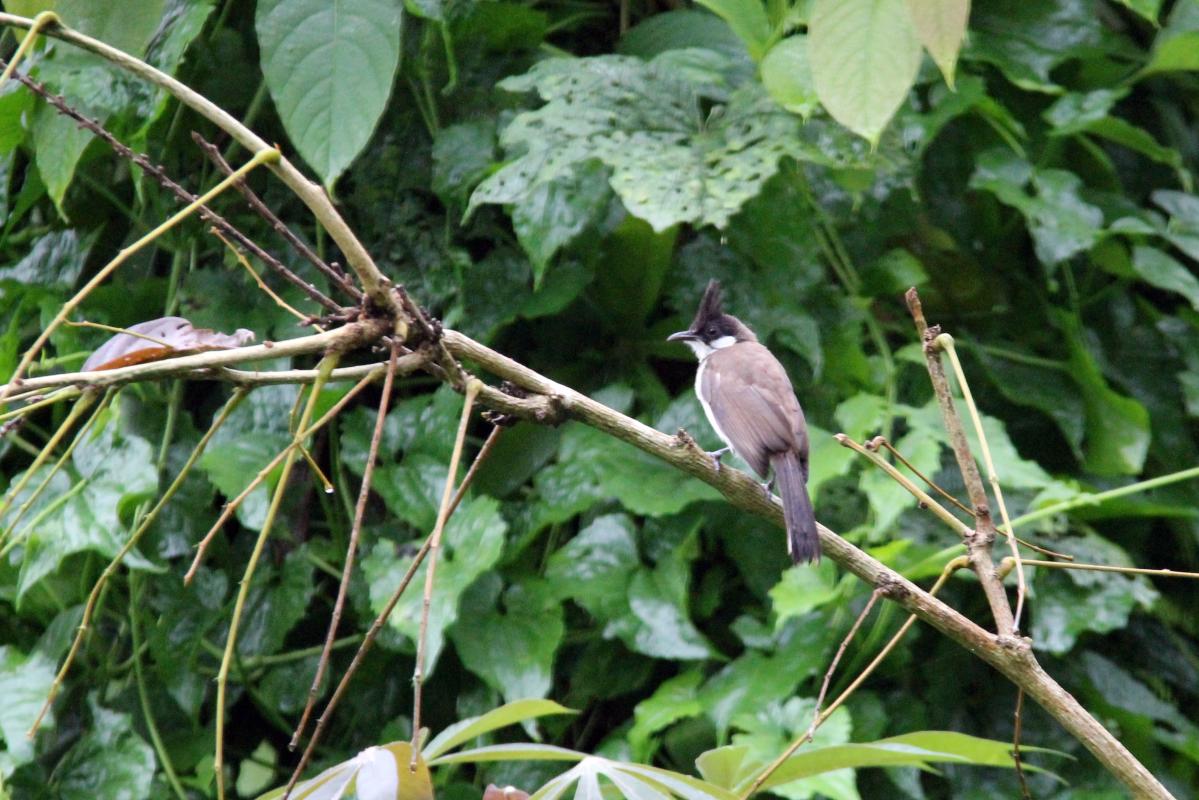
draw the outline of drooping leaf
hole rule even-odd
[[[965,38],[970,9],[970,0],[907,0],[908,9],[917,35],[934,60],[950,87],[954,86],[954,74],[959,51]]]
[[[788,110],[806,119],[818,109],[819,102],[812,75],[808,54],[808,43],[806,35],[793,35],[773,46],[762,60],[760,68],[763,84],[774,100]]]
[[[129,326],[124,332],[116,334],[93,352],[81,367],[82,371],[111,369],[185,354],[238,347],[253,341],[254,333],[246,329],[239,329],[233,334],[224,334],[207,329],[197,329],[187,320],[181,317],[164,317]]]
[[[883,130],[903,102],[916,77],[921,57],[920,45],[904,0],[814,0],[809,23],[808,52],[815,89],[822,104],[836,120],[876,145]]]
[[[365,146],[385,109],[399,60],[400,6],[398,0],[265,0],[257,5],[256,23],[264,77],[282,121],[298,151],[330,188]]]
[[[708,9],[723,19],[745,44],[751,56],[756,60],[760,60],[764,54],[766,44],[772,31],[767,17],[765,5],[759,0],[697,0],[698,4]]]

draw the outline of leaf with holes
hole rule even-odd
[[[806,135],[798,119],[776,106],[757,83],[739,88],[707,117],[701,112],[702,90],[658,60],[647,63],[631,57],[607,56],[581,59],[548,59],[525,74],[504,80],[500,86],[512,92],[536,92],[545,105],[517,115],[503,132],[500,141],[510,159],[474,190],[467,213],[484,204],[504,204],[520,209],[542,200],[542,187],[580,173],[595,159],[611,169],[609,183],[629,211],[660,232],[680,223],[723,227],[775,172],[783,155],[828,164],[839,164],[845,155],[817,145],[814,135]]]

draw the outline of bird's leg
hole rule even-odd
[[[772,498],[772,494],[775,482],[775,479],[772,475],[771,479],[760,484],[764,492],[765,499],[769,502]]]
[[[718,473],[722,470],[721,458],[728,453],[732,449],[729,447],[725,447],[720,449],[712,451],[707,451],[707,455],[712,459],[714,470]]]

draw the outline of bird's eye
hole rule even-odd
[[[716,338],[720,332],[718,328],[715,324],[711,324],[707,327],[706,334],[711,338]]]

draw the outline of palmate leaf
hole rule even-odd
[[[576,712],[550,700],[540,699],[525,699],[511,702],[482,715],[462,720],[446,728],[423,748],[422,755],[432,763],[449,751],[467,741],[502,727],[553,714],[571,714]]]
[[[512,159],[479,185],[473,193],[467,213],[485,203],[521,206],[533,201],[541,187],[577,174],[588,161],[597,160],[611,169],[609,183],[627,209],[659,231],[681,223],[722,227],[776,173],[782,156],[840,164],[836,147],[830,153],[801,136],[801,121],[777,106],[756,82],[733,91],[726,103],[705,116],[701,109],[701,89],[658,60],[647,62],[621,55],[579,59],[552,59],[541,62],[526,74],[504,80],[500,86],[512,92],[536,91],[545,105],[517,115],[501,135],[501,144]]]

